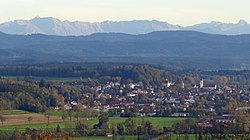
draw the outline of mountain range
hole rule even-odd
[[[119,33],[99,33],[86,36],[59,36],[38,34],[28,35],[13,35],[2,33],[0,33],[0,64],[26,64],[37,63],[60,62],[106,62],[155,64],[176,66],[186,68],[218,69],[237,68],[249,68],[250,64],[250,35],[237,35],[233,36],[209,34],[193,31],[159,31],[146,34],[134,35]]]
[[[36,34],[40,33],[41,34],[63,36],[72,36],[89,35],[95,33],[119,33],[134,34],[136,35],[141,34],[145,34],[156,31],[181,31],[185,30],[192,31],[196,31],[205,33],[227,35],[231,35],[250,34],[250,24],[243,20],[240,20],[237,24],[230,23],[214,22],[197,24],[192,26],[185,27],[155,20],[150,21],[148,20],[118,21],[120,22],[113,21],[95,22],[94,23],[77,21],[71,22],[66,20],[64,21],[51,17],[46,17],[42,18],[40,17],[36,17],[29,20],[16,20],[0,24],[0,31],[9,34],[16,34],[21,35]]]

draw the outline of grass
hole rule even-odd
[[[171,137],[171,140],[181,139],[182,140],[182,139],[185,140],[185,139],[192,140],[196,140],[196,138],[200,139],[220,139],[218,138],[220,137],[219,136],[219,134],[215,135],[216,138],[212,138],[210,134],[204,134],[199,138],[199,135],[194,134],[190,134],[184,135],[186,134],[174,135],[174,133]],[[232,138],[232,140],[241,139],[240,137],[243,135],[239,134],[238,137],[236,133],[236,135],[232,134],[222,134],[226,137],[222,138],[220,138],[221,139],[231,140]],[[246,133],[245,135],[247,138],[248,139],[250,138]]]
[[[47,124],[45,123],[37,124],[33,124],[17,125],[12,125],[6,126],[8,125],[2,126],[0,126],[0,130],[6,130],[11,131],[17,129],[21,131],[25,131],[26,128],[35,129],[40,129],[44,130],[49,129],[55,129],[59,124],[60,128],[65,128],[67,125],[67,127],[70,126],[75,126],[75,123],[77,122],[53,122],[55,123],[51,123]]]
[[[78,138],[74,138],[74,140],[112,140],[112,138],[110,137],[104,137],[106,136],[100,137],[95,136],[92,136],[88,137],[84,137]],[[126,140],[137,140],[137,136],[116,136],[116,139],[119,140],[121,139]]]
[[[36,129],[55,129],[59,124],[60,128],[70,127],[69,126],[75,127],[76,122],[54,122],[47,125],[46,123],[36,124],[15,125],[4,126],[0,126],[0,130],[11,130],[20,129],[18,130],[23,131],[27,128]],[[145,116],[144,121],[148,120],[148,121],[152,122],[153,126],[155,127],[159,127],[170,126],[175,123],[179,121],[184,120],[184,118],[175,118],[157,117],[146,117]],[[108,123],[110,126],[114,124],[125,122],[125,120],[128,118],[109,118],[109,122]],[[92,128],[93,126],[93,125],[98,123],[98,120],[96,119],[92,120],[85,120]],[[136,122],[139,124],[141,123],[142,119],[141,117],[137,117],[136,119],[135,117]]]
[[[173,135],[171,136],[171,140],[182,139],[195,140],[196,138],[195,134],[189,134],[185,135],[184,134],[180,135]]]
[[[51,117],[52,116],[62,116],[64,112],[66,114],[68,113],[66,111],[56,110],[50,110]],[[73,117],[75,114],[75,112],[73,112],[72,115]]]
[[[174,134],[171,135],[171,140],[178,140],[176,139],[184,140],[188,139],[189,140],[196,140],[196,135],[194,134],[186,134],[188,135],[182,134],[178,135]],[[84,137],[78,138],[74,138],[74,140],[112,140],[112,138],[106,137],[105,136],[101,137],[93,136],[89,136],[91,137]],[[120,139],[127,140],[137,140],[137,136],[116,136],[116,138],[115,136],[116,140],[122,140]],[[204,135],[205,136],[204,134],[202,140],[203,139],[205,138]],[[236,138],[237,140],[237,137],[233,138],[235,139]],[[140,138],[142,137],[141,135]]]
[[[3,115],[12,115],[25,114],[29,113],[29,112],[21,110],[2,110],[1,113],[2,111]]]
[[[102,136],[104,137],[84,137],[78,138],[74,138],[74,140],[112,140],[112,138],[106,137]]]
[[[153,126],[156,127],[162,127],[167,126],[165,127],[171,126],[177,122],[184,120],[186,118],[176,118],[160,117],[144,117],[144,121],[148,121],[152,122]],[[126,118],[110,118],[109,124],[115,123],[119,123],[124,122],[128,119]],[[142,121],[142,118],[141,117],[137,117],[138,118],[135,118],[136,121],[139,125]]]
[[[68,115],[68,113],[70,112],[59,110],[50,110],[50,115],[53,116],[59,116],[60,117],[64,114]],[[72,111],[71,111],[72,115],[72,119],[74,116],[74,119],[77,113],[78,112]],[[80,113],[79,112],[79,117],[82,117],[80,115],[82,114]],[[68,116],[68,117],[69,117],[70,116]]]

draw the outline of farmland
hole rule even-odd
[[[8,115],[4,115],[6,119],[0,127],[0,130],[12,130],[17,129],[23,131],[27,128],[36,129],[51,129],[56,128],[59,124],[60,128],[65,128],[66,126],[70,126],[74,127],[76,123],[76,118],[72,118],[71,122],[68,118],[63,121],[61,117],[59,116],[50,116],[50,122],[48,125],[48,119],[44,114],[32,113],[27,112],[19,110],[13,110],[11,111],[3,111],[9,114]],[[158,127],[170,126],[179,121],[184,120],[184,118],[177,118],[157,117],[145,117],[142,119],[142,117],[138,117],[134,119],[139,125],[144,118],[144,121],[148,121],[152,122],[152,123],[155,128]],[[111,118],[110,116],[108,124],[111,125],[124,122],[128,118]],[[98,118],[94,118],[88,119],[84,118],[80,118],[81,121],[85,121],[86,122],[92,127],[93,127],[93,125],[98,123]],[[28,117],[32,117],[32,119],[29,123],[28,118]],[[13,114],[16,113],[18,114]]]

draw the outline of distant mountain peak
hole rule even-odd
[[[213,34],[230,35],[250,34],[250,26],[245,20],[241,20],[237,23],[226,23],[215,21],[209,22],[211,23],[206,23],[198,24],[184,28],[186,30],[192,30],[207,33]]]
[[[50,17],[41,17],[37,16],[29,20],[21,20],[15,21],[10,24],[6,25],[7,24],[0,24],[0,31],[11,34],[33,34],[42,33],[48,35],[58,35],[63,36],[74,35],[78,36],[79,35],[90,35],[88,34],[107,32],[107,33],[111,32],[131,34],[143,34],[155,31],[176,30],[178,30],[182,27],[178,26],[169,24],[167,22],[163,22],[155,20],[143,20],[121,21],[111,21],[97,22],[93,23],[77,21],[71,22],[66,20],[62,21],[56,18]]]
[[[246,21],[242,19],[238,22],[238,25],[247,25],[248,24],[247,21]]]
[[[217,21],[213,21],[209,23],[212,25],[217,26],[218,26],[224,23]]]
[[[33,17],[35,18],[31,18],[34,19],[40,19],[42,17],[38,16]]]
[[[103,32],[109,33],[113,32],[117,33],[136,34],[144,34],[155,31],[169,31],[188,30],[216,34],[231,35],[246,34],[250,34],[250,25],[246,21],[242,19],[237,23],[225,23],[217,21],[213,21],[208,23],[204,23],[198,24],[191,26],[185,27],[177,25],[169,24],[171,23],[155,20],[142,20],[120,21],[116,21],[106,20],[108,21],[89,23],[91,22],[73,21],[73,22],[66,20],[62,20],[52,17],[41,17],[37,16],[29,20],[16,20],[0,24],[0,31],[10,34],[23,34],[21,35],[30,34],[35,34],[40,33],[48,35],[70,36],[89,35],[95,33],[105,33]]]

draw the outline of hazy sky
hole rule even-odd
[[[250,22],[250,0],[0,0],[0,22],[10,21],[16,19],[29,19],[36,16],[45,17],[55,17],[64,20],[76,21],[75,20],[94,22],[95,21],[114,20],[118,21],[122,20],[145,19],[151,20],[154,19],[168,22],[173,24],[188,25],[196,23],[213,21],[213,20],[225,22],[237,22],[241,19],[244,19]]]

